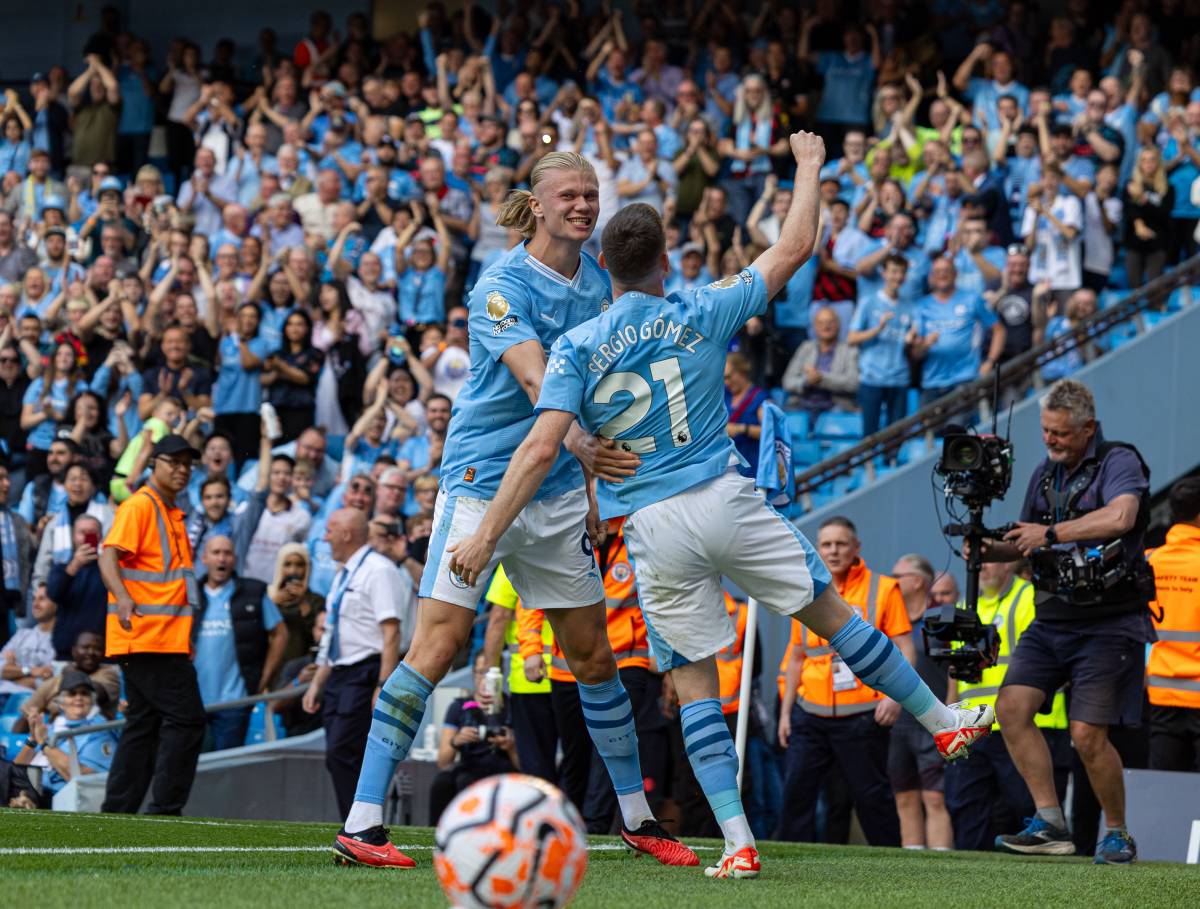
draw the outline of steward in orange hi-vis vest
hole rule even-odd
[[[1156,600],[1150,607],[1158,640],[1151,647],[1147,669],[1147,691],[1151,707],[1150,740],[1150,769],[1186,772],[1200,770],[1200,478],[1189,477],[1175,483],[1169,494],[1171,513],[1176,523],[1168,529],[1165,544],[1146,555],[1155,575]]]
[[[189,653],[194,608],[198,605],[198,588],[195,577],[193,557],[181,510],[164,502],[161,493],[148,483],[120,505],[104,546],[118,549],[118,572],[137,609],[130,618],[131,630],[124,629],[119,620],[117,597],[109,590],[106,628],[106,656],[118,656],[134,653]]]
[[[119,661],[124,683],[126,725],[118,744],[108,776],[102,812],[138,813],[152,784],[149,814],[179,814],[188,800],[206,728],[206,716],[194,667],[189,657],[191,630],[200,595],[194,572],[193,554],[176,499],[186,488],[199,453],[181,435],[167,434],[154,445],[149,458],[151,474],[147,482],[119,507],[99,557],[100,574],[109,594],[106,627],[106,653]]]

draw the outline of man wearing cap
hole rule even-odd
[[[100,572],[109,594],[105,654],[118,660],[125,681],[126,723],[109,776],[103,812],[137,813],[153,777],[153,789],[148,814],[180,814],[189,797],[206,722],[195,670],[189,659],[193,614],[200,600],[191,547],[187,537],[183,513],[174,503],[190,480],[192,464],[200,455],[181,435],[168,434],[155,444],[150,455],[152,473],[147,483],[120,506],[100,556]]]
[[[682,292],[699,288],[714,280],[704,265],[705,252],[702,243],[690,242],[682,245],[677,268],[673,268],[664,285],[667,295],[677,292]]]

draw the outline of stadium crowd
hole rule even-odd
[[[201,697],[209,705],[316,681],[281,711],[289,734],[315,729],[328,663],[381,656],[384,679],[410,639],[450,411],[471,367],[465,291],[520,235],[495,225],[498,206],[549,150],[579,151],[600,175],[600,217],[589,251],[620,206],[645,201],[661,211],[670,241],[670,291],[694,288],[741,269],[777,237],[791,197],[788,133],[812,127],[826,138],[820,237],[809,262],[729,350],[729,435],[756,462],[762,406],[773,388],[791,411],[859,411],[867,435],[1045,341],[1072,332],[1109,291],[1138,288],[1195,252],[1200,203],[1200,116],[1195,19],[1178,3],[1059,3],[1054,14],[1027,2],[718,3],[714,0],[625,5],[527,0],[492,11],[424,6],[415,30],[378,38],[362,13],[339,23],[317,11],[294,48],[280,42],[303,25],[284,22],[201,49],[185,37],[152,47],[110,7],[74,68],[54,61],[6,94],[0,118],[0,505],[2,686],[10,694],[9,759],[42,765],[47,791],[111,765],[115,735],[80,736],[71,761],[50,735],[124,709],[119,674],[104,658],[108,607],[99,554],[118,508],[144,485],[158,442],[179,435],[199,454],[177,498],[204,595],[191,638]],[[778,725],[766,691],[739,705],[742,640],[720,657],[726,715],[752,708],[748,804],[757,833],[844,841],[851,803],[870,843],[981,848],[990,827],[1013,828],[1029,798],[997,752],[994,787],[979,797],[980,767],[943,769],[883,696],[859,685],[847,702],[821,642],[794,638],[780,671]],[[477,642],[479,691],[455,703],[438,740],[438,805],[476,776],[515,766],[561,781],[595,831],[611,826],[615,801],[568,694],[572,679],[538,616],[526,618],[499,576]],[[685,758],[669,685],[652,669],[628,563],[617,549],[599,556],[620,603],[609,629],[627,689],[638,691],[646,773],[680,808],[681,831],[701,833],[708,814]],[[830,519],[817,543],[844,596],[911,653],[935,691],[950,683],[912,644],[927,607],[959,596],[922,555],[904,556],[886,577],[865,567],[851,523]],[[324,724],[344,778],[355,766],[371,715],[343,717],[325,705]],[[253,709],[241,706],[208,714],[201,732],[215,749],[246,742]],[[499,664],[510,653],[508,718],[490,727],[487,669]],[[1011,568],[996,568],[983,585],[993,611],[1027,596]],[[1091,346],[1045,364],[1045,378],[1062,378],[1099,351]],[[1052,748],[1065,780],[1073,758],[1064,733]],[[369,552],[370,586],[346,591]],[[559,731],[528,722],[548,709]],[[743,631],[746,606],[727,601]]]

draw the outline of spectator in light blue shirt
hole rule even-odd
[[[133,174],[147,162],[150,139],[155,117],[155,99],[158,76],[148,59],[148,46],[143,39],[132,39],[128,48],[128,60],[117,69],[116,76],[121,99],[117,136],[117,169],[119,173]]]
[[[613,123],[618,119],[617,114],[619,106],[627,100],[639,104],[644,97],[640,86],[628,78],[626,54],[620,49],[615,47],[610,50],[601,67],[597,68],[594,72],[589,67],[589,78],[592,83],[592,92],[600,102],[606,120]]]
[[[659,158],[668,162],[673,161],[676,156],[683,148],[683,143],[678,133],[669,125],[665,122],[666,106],[662,100],[657,98],[650,98],[643,102],[641,109],[641,117],[644,128],[652,130],[657,141],[657,153]]]
[[[999,359],[1006,339],[1005,325],[989,309],[981,296],[956,289],[956,271],[950,258],[940,257],[933,262],[929,275],[930,293],[918,303],[916,331],[910,337],[914,356],[924,361],[922,376],[922,405],[927,404],[992,371]],[[982,356],[983,338],[991,328],[991,340],[986,360]]]
[[[240,464],[257,452],[260,429],[259,411],[262,400],[261,378],[263,361],[270,351],[266,341],[259,336],[260,312],[256,303],[244,302],[237,310],[235,331],[222,337],[218,346],[219,367],[213,393],[213,408],[216,414],[215,427],[231,440],[236,461]]]
[[[999,285],[1006,258],[1006,251],[1001,247],[987,245],[988,235],[986,221],[981,218],[965,218],[962,223],[959,247],[953,258],[957,273],[957,290],[980,295],[986,290],[993,289]]]
[[[617,191],[621,208],[634,203],[646,203],[661,212],[667,195],[673,191],[677,183],[677,175],[670,163],[659,158],[655,133],[648,129],[638,133],[634,153],[622,164],[617,174]]]
[[[30,156],[32,149],[31,141],[17,116],[13,114],[4,119],[3,130],[3,139],[0,143],[0,175],[13,172],[23,177],[28,173]]]
[[[281,664],[289,633],[277,607],[267,594],[265,585],[260,582],[236,577],[234,573],[236,558],[232,541],[226,536],[215,535],[208,538],[201,558],[206,572],[202,602],[193,626],[194,664],[202,701],[208,705],[241,699],[268,690]],[[215,751],[243,745],[252,708],[246,706],[208,713],[208,723]]]
[[[915,304],[901,300],[900,291],[908,269],[908,261],[900,254],[890,254],[884,258],[882,269],[883,286],[871,295],[860,299],[851,321],[846,343],[858,347],[859,386],[858,397],[863,416],[863,434],[867,436],[907,416],[907,391],[911,381],[907,349],[917,326],[917,308]],[[886,407],[887,419],[883,422],[882,413]]]
[[[681,250],[677,267],[673,267],[664,284],[665,295],[669,295],[699,288],[713,281],[713,277],[705,266],[704,247],[698,243],[686,243]]]
[[[854,23],[848,24],[842,32],[843,49],[839,52],[828,51],[816,53],[810,52],[811,33],[818,20],[814,15],[804,21],[799,42],[798,57],[812,63],[826,81],[816,116],[817,123],[831,125],[835,136],[844,135],[846,126],[869,126],[873,90],[877,72],[882,62],[878,32],[870,22],[864,28]],[[866,40],[869,36],[870,52],[866,48]]]
[[[851,198],[859,187],[868,181],[869,175],[865,162],[866,148],[866,138],[863,130],[853,129],[846,132],[842,145],[842,157],[827,162],[820,171],[820,180],[835,179],[839,182],[839,194],[847,199]]]
[[[963,62],[953,76],[953,85],[973,104],[973,114],[976,124],[991,131],[999,130],[1000,126],[997,103],[1002,95],[1011,95],[1016,100],[1021,111],[1029,110],[1030,93],[1027,87],[1016,81],[1013,60],[1007,52],[995,49],[986,41],[979,44]],[[972,73],[980,62],[987,62],[990,78],[972,77]]]

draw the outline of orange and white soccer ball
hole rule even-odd
[[[444,811],[435,834],[434,866],[443,890],[453,906],[462,909],[556,909],[568,904],[578,889],[587,866],[586,832],[576,809],[559,789],[539,778],[516,773],[491,776],[472,785],[459,794]]]

